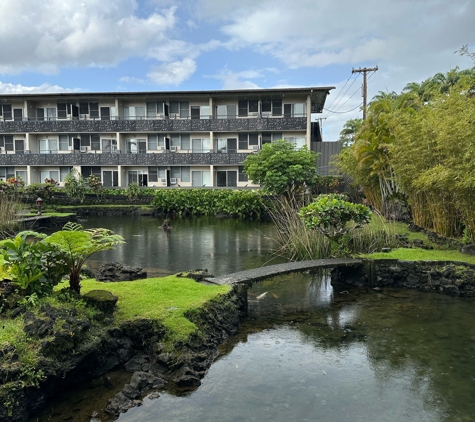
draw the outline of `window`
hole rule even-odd
[[[132,153],[146,153],[147,149],[147,140],[145,139],[139,139],[134,138],[130,139],[127,139],[126,142],[127,152]]]
[[[285,136],[284,138],[288,141],[293,144],[295,149],[298,149],[304,146],[307,143],[305,142],[306,138],[304,137],[289,137]]]
[[[58,153],[58,140],[56,139],[40,139],[39,142],[39,153],[42,154],[47,154]]]
[[[13,136],[11,135],[7,135],[1,136],[0,134],[0,147],[2,147],[6,150],[4,151],[14,151],[14,147]]]
[[[101,167],[95,166],[84,166],[82,167],[81,168],[81,175],[86,179],[91,175],[93,175],[99,178],[100,181],[101,179]]]
[[[186,166],[177,166],[175,167],[171,167],[171,178],[175,178],[183,182],[190,182],[190,167]]]
[[[148,175],[146,171],[142,170],[129,170],[127,174],[128,174],[128,184],[135,183],[136,183],[140,186],[147,186],[148,184]]]
[[[262,113],[264,117],[264,115],[281,116],[282,114],[282,100],[280,99],[265,99],[263,100],[262,101]]]
[[[163,179],[166,179],[166,167],[162,167],[158,166],[160,167],[148,167],[148,174],[149,182],[160,182],[162,178]]]
[[[211,152],[210,147],[210,139],[192,139],[192,152],[197,153],[207,153]]]
[[[106,153],[112,153],[112,152],[117,150],[117,141],[114,139],[101,139],[102,147],[102,151]]]
[[[91,118],[99,118],[99,104],[96,102],[90,102],[89,105],[89,114]]]
[[[57,182],[59,181],[59,171],[57,170],[41,170],[40,173],[40,183],[44,183],[46,179],[52,179]]]
[[[79,114],[83,116],[89,114],[89,103],[87,102],[80,102],[79,105]]]
[[[304,103],[297,103],[295,104],[284,104],[284,117],[305,117],[306,115],[306,104]]]
[[[279,140],[283,139],[282,133],[275,133],[265,132],[263,133],[262,134],[262,145],[267,144],[265,143],[276,142],[274,141]]]
[[[65,103],[57,103],[58,119],[66,119],[67,117],[67,104]],[[55,180],[57,180],[56,178]]]
[[[170,146],[177,147],[182,150],[189,150],[191,149],[190,144],[190,135],[188,134],[172,134],[171,137],[171,141]]]
[[[16,170],[15,173],[16,178],[21,180],[25,182],[25,184],[28,184],[27,171],[25,170]]]
[[[23,119],[23,109],[21,108],[14,108],[13,111],[13,116],[15,121],[22,121]]]
[[[5,181],[9,179],[11,177],[15,177],[15,171],[14,167],[0,167],[0,180]]]
[[[69,167],[64,166],[60,167],[60,180],[58,181],[63,182],[65,180],[66,176],[70,173],[72,168],[70,167]]]
[[[148,144],[147,149],[150,150],[154,151],[158,149],[158,135],[156,134],[149,134],[148,137]]]
[[[239,134],[239,149],[242,150],[254,149],[258,149],[259,142],[258,141],[258,134],[256,133],[247,133],[249,134],[243,133],[245,134]]]
[[[101,120],[110,120],[111,114],[111,112],[110,107],[100,107],[100,112]]]
[[[238,169],[238,181],[241,182],[247,182],[248,180],[248,176],[244,171],[244,166],[239,166]]]
[[[249,115],[253,116],[258,114],[258,101],[256,100],[239,100],[238,105],[238,113],[239,117],[246,117]]]
[[[217,139],[217,152],[232,153],[238,152],[237,151],[237,138],[225,138],[223,139]]]
[[[183,102],[171,101],[170,104],[170,113],[171,117],[189,118],[189,102]]]
[[[116,170],[104,170],[102,173],[102,183],[104,187],[117,187],[118,185],[118,171]]]
[[[191,106],[191,119],[209,119],[210,117],[210,107],[208,106]]]
[[[143,106],[135,106],[133,107],[125,107],[124,112],[125,110],[125,119],[130,120],[141,120],[145,119],[146,115],[146,108]]]
[[[12,120],[12,109],[11,104],[3,104],[2,107],[3,115],[3,119],[6,120]]]
[[[44,108],[37,108],[36,113],[36,120],[42,121],[43,119],[44,121],[45,115]]]
[[[208,171],[191,171],[192,175],[192,186],[195,187],[199,187],[210,186],[210,172]]]
[[[217,177],[216,182],[218,187],[236,187],[237,185],[237,171],[225,170],[227,171],[219,171],[219,170],[215,173],[217,173]]]
[[[216,106],[216,118],[219,119],[232,119],[236,118],[237,112],[237,107],[234,103],[233,105],[220,105]]]
[[[59,150],[61,151],[65,151],[69,150],[70,143],[69,136],[65,134],[60,134],[59,137]]]
[[[160,102],[148,102],[146,103],[147,113],[147,118],[150,119],[154,119],[158,117],[156,116],[162,116],[165,114],[164,111],[164,103],[159,101]]]
[[[100,149],[100,136],[97,134],[92,134],[91,137],[91,147],[90,149],[94,151],[99,151]]]
[[[49,107],[51,108],[46,108],[46,110],[47,120],[52,121],[56,120],[56,108],[55,108]]]

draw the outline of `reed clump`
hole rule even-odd
[[[6,195],[0,195],[0,239],[4,239],[14,234],[15,230],[19,228],[19,224],[17,220],[17,215],[20,209],[21,204],[10,197]]]
[[[268,209],[268,213],[276,226],[276,233],[274,240],[277,246],[274,253],[291,261],[308,260],[341,257],[341,251],[322,234],[315,230],[310,230],[306,228],[303,221],[298,214],[299,209],[311,202],[312,197],[304,196],[290,198],[282,196],[274,199]],[[398,243],[397,229],[396,224],[386,221],[379,213],[373,213],[370,223],[356,230],[352,230],[344,239],[345,246],[344,251],[344,256],[373,253],[387,247],[392,248],[397,247]]]

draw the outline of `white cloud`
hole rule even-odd
[[[192,59],[186,58],[182,60],[170,63],[166,63],[162,65],[154,67],[147,75],[151,82],[160,85],[178,85],[190,77],[196,70],[196,62]]]
[[[261,87],[254,82],[250,81],[250,79],[264,79],[267,73],[279,73],[278,69],[272,68],[256,69],[252,69],[236,72],[234,72],[226,67],[214,75],[209,75],[205,77],[221,80],[223,81],[222,89],[230,90],[233,89],[257,89]]]
[[[44,2],[25,0],[3,0],[0,4],[0,16],[2,16],[0,54],[2,58],[0,65],[0,73],[15,73],[32,69],[43,72],[56,72],[60,67],[75,66],[112,66],[132,56],[146,56],[151,48],[158,43],[168,43],[167,33],[175,26],[175,7],[152,13],[143,19],[135,15],[136,6],[134,0],[111,0],[107,2],[84,0],[80,4],[72,0],[51,0]]]
[[[46,93],[52,93],[75,92],[80,92],[82,89],[69,89],[63,88],[57,85],[52,85],[48,83],[44,83],[39,86],[25,86],[20,84],[4,83],[0,81],[0,94],[23,94]]]

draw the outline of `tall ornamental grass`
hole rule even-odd
[[[314,230],[307,229],[298,214],[299,209],[307,202],[302,199],[279,197],[274,199],[268,211],[276,227],[276,234],[274,238],[276,245],[274,253],[291,261],[321,259],[334,257],[337,252],[335,246],[322,234]],[[344,238],[345,244],[352,255],[374,253],[385,247],[395,248],[398,244],[396,224],[387,221],[379,214],[374,211],[370,223],[352,232]]]

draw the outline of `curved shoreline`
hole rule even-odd
[[[47,401],[59,390],[73,387],[84,380],[99,377],[114,369],[125,365],[143,381],[141,389],[137,385],[141,383],[129,384],[110,401],[110,413],[117,414],[139,404],[142,396],[156,385],[157,380],[163,383],[170,382],[180,386],[197,387],[213,362],[218,346],[238,330],[241,320],[247,313],[247,290],[253,283],[279,275],[295,272],[314,271],[325,268],[332,268],[332,282],[339,282],[358,286],[379,287],[396,287],[435,291],[456,296],[475,297],[475,265],[456,262],[414,261],[351,259],[344,260],[331,259],[327,260],[303,261],[257,268],[220,277],[205,279],[206,283],[232,285],[231,291],[217,300],[208,301],[197,313],[186,316],[198,326],[198,331],[191,336],[185,344],[176,345],[177,355],[165,352],[161,342],[164,336],[164,327],[156,321],[148,320],[129,321],[116,328],[105,328],[96,341],[81,345],[79,354],[58,360],[54,368],[42,368],[47,377],[39,383],[39,387],[22,387],[20,382],[12,383],[12,388],[2,393],[1,398],[4,404],[6,399],[18,404],[13,408],[0,407],[0,420],[23,421],[43,407]]]

